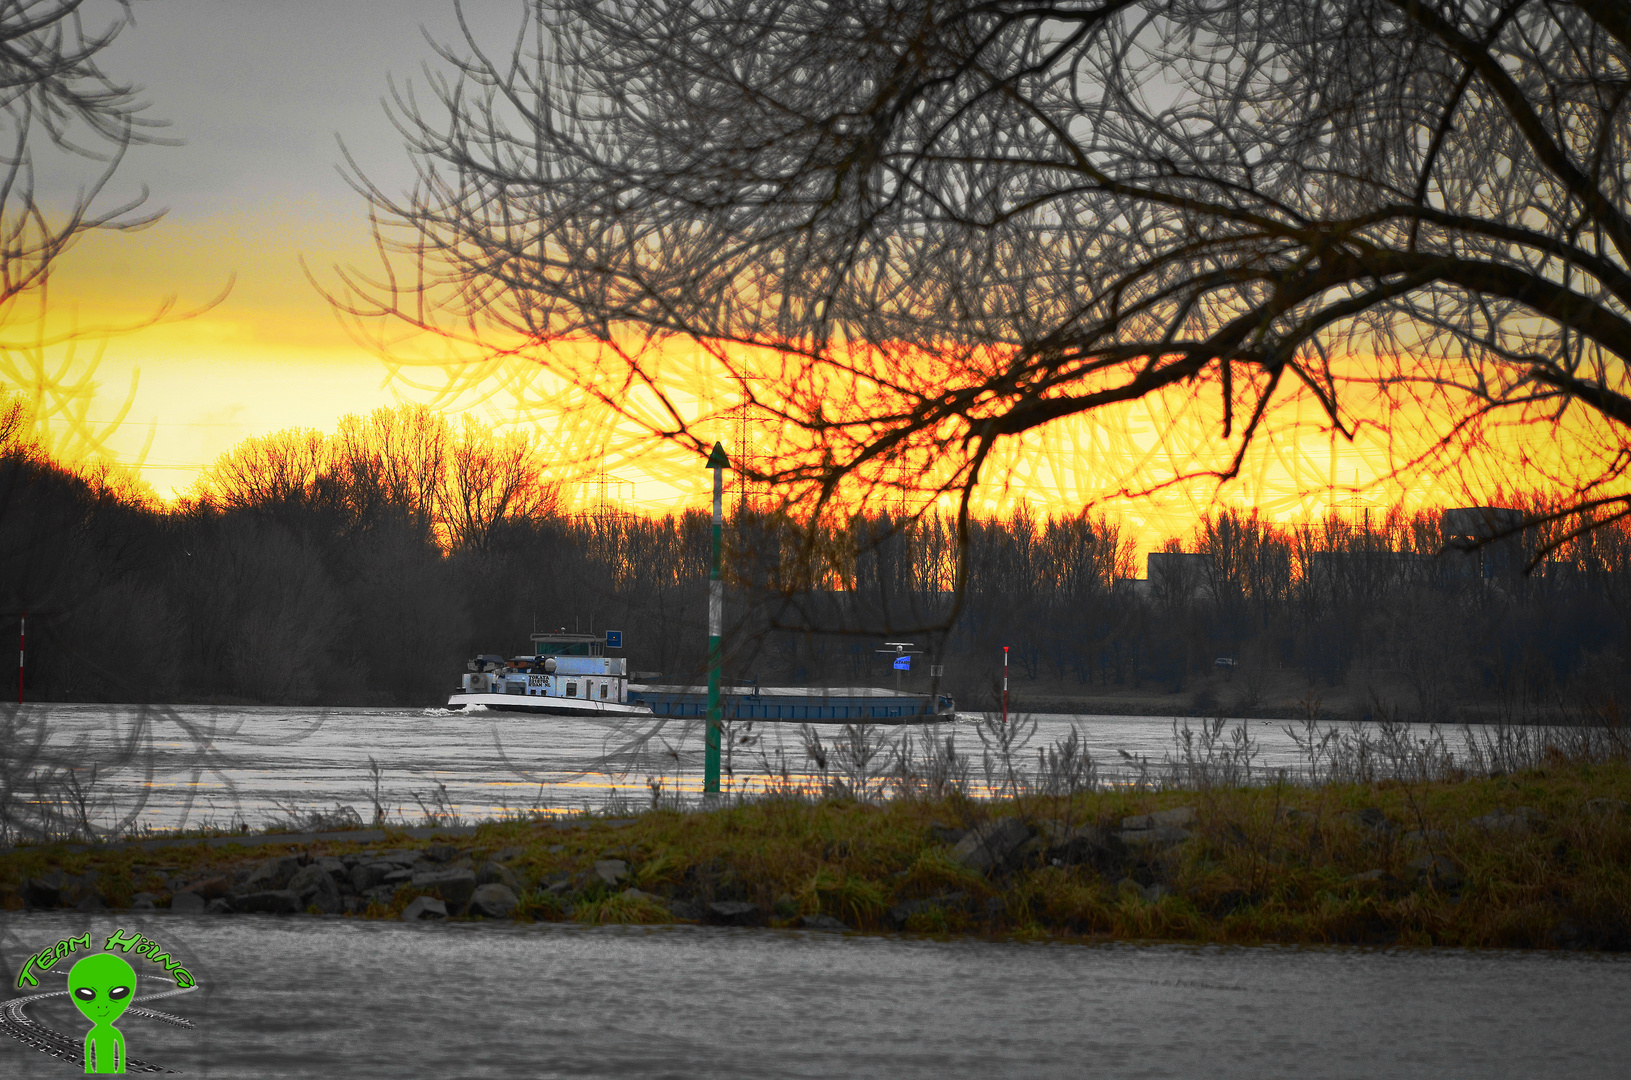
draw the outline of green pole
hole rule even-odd
[[[706,463],[713,473],[712,551],[709,602],[709,682],[704,784],[704,796],[719,794],[720,789],[720,743],[723,717],[721,698],[723,588],[722,583],[723,469],[729,466],[723,444],[717,442]]]

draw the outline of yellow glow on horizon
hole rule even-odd
[[[1238,444],[1224,442],[1213,401],[1178,390],[1054,422],[1010,440],[992,459],[971,509],[978,516],[1000,515],[1027,503],[1042,517],[1092,510],[1123,522],[1140,551],[1158,550],[1168,538],[1189,536],[1202,514],[1225,507],[1254,510],[1280,524],[1315,522],[1335,513],[1346,517],[1477,503],[1523,490],[1522,474],[1505,467],[1515,455],[1531,463],[1559,455],[1558,443],[1509,428],[1492,428],[1490,444],[1464,459],[1400,474],[1395,466],[1426,448],[1443,425],[1408,403],[1389,424],[1361,423],[1351,442],[1337,432],[1308,395],[1287,396],[1273,406],[1236,478],[1221,486],[1206,476],[1165,484],[1177,471],[1223,470]],[[576,430],[576,441],[560,444],[577,477],[591,476],[597,457],[608,461],[607,472],[631,474],[643,485],[668,488],[674,501],[660,500],[660,510],[705,506],[705,477],[699,456],[685,448],[652,440],[648,430],[672,423],[664,410],[672,408],[706,445],[719,438],[735,461],[743,452],[785,462],[797,460],[801,443],[762,414],[734,412],[741,392],[705,344],[671,341],[642,356],[647,373],[662,384],[666,401],[645,385],[627,385],[604,363],[607,346],[584,342],[560,342],[549,348],[549,366],[589,383],[621,406],[622,416],[590,403],[558,375],[520,357],[462,367],[434,358],[433,348],[457,352],[457,345],[441,339],[428,347],[420,367],[406,369],[453,400],[502,388],[523,415],[548,416]],[[747,360],[734,348],[732,365],[756,381],[755,363],[773,372],[776,357]],[[885,478],[866,509],[894,511],[897,505]],[[956,503],[941,499],[940,510],[954,513]],[[776,394],[755,389],[761,401]],[[903,506],[921,506],[907,495]]]
[[[449,412],[472,410],[490,422],[529,428],[551,447],[570,503],[584,508],[600,501],[653,514],[707,505],[708,475],[691,450],[652,438],[649,429],[674,427],[670,407],[708,443],[718,438],[733,453],[768,454],[800,445],[756,415],[734,416],[739,390],[700,344],[672,344],[654,356],[666,403],[651,388],[601,381],[598,388],[623,406],[619,417],[559,375],[594,367],[596,347],[564,342],[551,349],[552,373],[523,358],[483,363],[457,342],[425,335],[390,342],[392,365],[350,335],[300,269],[303,247],[326,235],[325,257],[312,271],[324,282],[328,262],[369,262],[359,223],[294,206],[270,209],[253,230],[210,221],[140,232],[141,246],[119,236],[87,238],[66,263],[55,295],[80,298],[53,304],[53,330],[140,323],[173,293],[181,310],[209,299],[233,273],[237,282],[227,299],[210,310],[79,345],[78,366],[99,386],[85,414],[107,455],[137,471],[166,500],[184,495],[205,467],[245,437],[298,426],[332,432],[339,417],[405,401],[428,402]],[[1219,488],[1208,480],[1185,481],[1136,498],[1121,492],[1168,478],[1175,467],[1221,468],[1231,450],[1221,439],[1214,406],[1185,397],[1187,390],[1061,420],[1009,441],[986,469],[973,511],[984,517],[1028,503],[1041,515],[1100,511],[1124,522],[1142,552],[1189,534],[1202,513],[1221,506],[1252,507],[1278,523],[1319,520],[1328,514],[1462,504],[1569,473],[1568,454],[1558,441],[1517,432],[1465,467],[1398,478],[1392,472],[1401,455],[1420,451],[1429,418],[1361,429],[1353,444],[1337,437],[1306,398],[1282,404],[1245,461],[1239,478]],[[775,379],[780,360],[768,356],[752,362]]]

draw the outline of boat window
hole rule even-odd
[[[599,648],[599,643],[581,642],[534,642],[534,651],[536,656],[591,656],[600,655]]]
[[[602,684],[600,688],[600,695],[601,699],[606,699],[608,695],[608,685]]]
[[[577,694],[577,684],[574,682],[570,682],[566,684],[566,696],[575,697]]]

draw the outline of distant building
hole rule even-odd
[[[1355,548],[1311,552],[1305,571],[1318,583],[1327,587],[1374,587],[1442,580],[1444,576],[1481,578],[1488,581],[1521,575],[1535,554],[1534,530],[1522,528],[1526,515],[1520,510],[1502,507],[1462,507],[1443,511],[1439,522],[1446,551],[1442,554]],[[1211,565],[1210,554],[1162,551],[1147,554],[1147,577],[1116,580],[1114,588],[1145,599],[1170,602],[1195,600],[1207,595]],[[1548,564],[1539,570],[1547,577],[1562,577],[1570,569],[1560,564]]]
[[[1448,557],[1465,559],[1466,572],[1487,580],[1521,574],[1534,556],[1535,539],[1533,530],[1523,528],[1524,514],[1521,510],[1499,507],[1468,507],[1445,510],[1441,517],[1441,530]]]
[[[1147,578],[1116,578],[1112,583],[1112,592],[1117,595],[1124,596],[1128,595],[1139,598],[1147,598],[1149,594],[1149,582]]]

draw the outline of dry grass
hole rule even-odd
[[[1160,763],[1127,762],[1113,779],[1069,740],[1032,755],[1012,739],[986,741],[980,784],[952,746],[920,743],[912,752],[861,745],[862,731],[828,762],[847,760],[866,775],[831,774],[821,791],[796,790],[699,809],[659,808],[620,825],[591,818],[489,822],[464,842],[477,862],[504,847],[521,850],[508,864],[532,884],[571,879],[567,894],[526,890],[518,918],[599,923],[668,922],[670,902],[694,913],[717,900],[750,901],[771,925],[794,925],[800,916],[826,914],[856,929],[1070,939],[1631,949],[1631,766],[1617,725],[1555,736],[1491,730],[1453,750],[1442,737],[1403,738],[1404,728],[1307,728],[1309,767],[1298,779],[1253,768],[1250,746],[1222,727],[1176,735],[1175,751]],[[97,871],[109,901],[126,902],[135,891],[164,892],[166,879],[229,873],[269,854],[246,836],[242,847],[102,848],[73,854],[57,844],[0,853],[0,905],[19,908],[22,880],[51,870]],[[1038,836],[1093,826],[1094,844],[1069,850],[1037,840],[992,874],[975,873],[954,857],[947,835],[1017,816]],[[1157,848],[1124,843],[1116,837],[1122,817],[1184,806],[1196,813],[1187,835]],[[595,861],[624,859],[631,877],[614,888],[588,880]],[[406,886],[364,915],[393,918],[417,893]],[[326,842],[311,852],[344,856],[362,849],[358,843]],[[427,845],[399,834],[377,848]],[[1037,759],[1032,769],[1015,766],[1021,753]]]
[[[519,864],[533,877],[580,872],[601,857],[629,860],[642,890],[693,900],[748,900],[768,910],[790,898],[795,906],[783,919],[823,912],[860,929],[885,929],[892,905],[950,894],[958,899],[911,915],[905,927],[930,932],[1211,942],[1353,942],[1539,947],[1577,945],[1624,950],[1631,940],[1631,769],[1616,763],[1571,763],[1495,778],[1210,789],[1204,792],[1097,791],[1075,795],[1066,807],[1056,799],[1025,797],[996,804],[957,799],[892,801],[880,807],[847,800],[767,800],[704,813],[651,812],[624,830],[581,829],[563,846],[555,830],[513,824],[482,831],[485,846],[524,846]],[[1188,839],[1152,853],[1119,848],[1111,865],[1051,865],[1044,855],[989,877],[967,871],[931,833],[931,824],[970,825],[988,816],[1018,815],[1034,822],[1062,816],[1112,826],[1122,817],[1180,805],[1194,806],[1199,818]],[[1487,830],[1471,821],[1520,806],[1536,811],[1525,831]],[[1172,890],[1153,902],[1121,885],[1123,878]],[[1375,829],[1346,814],[1378,810],[1388,825]],[[1412,865],[1436,857],[1446,872],[1421,874]],[[592,918],[606,921],[604,904]]]

